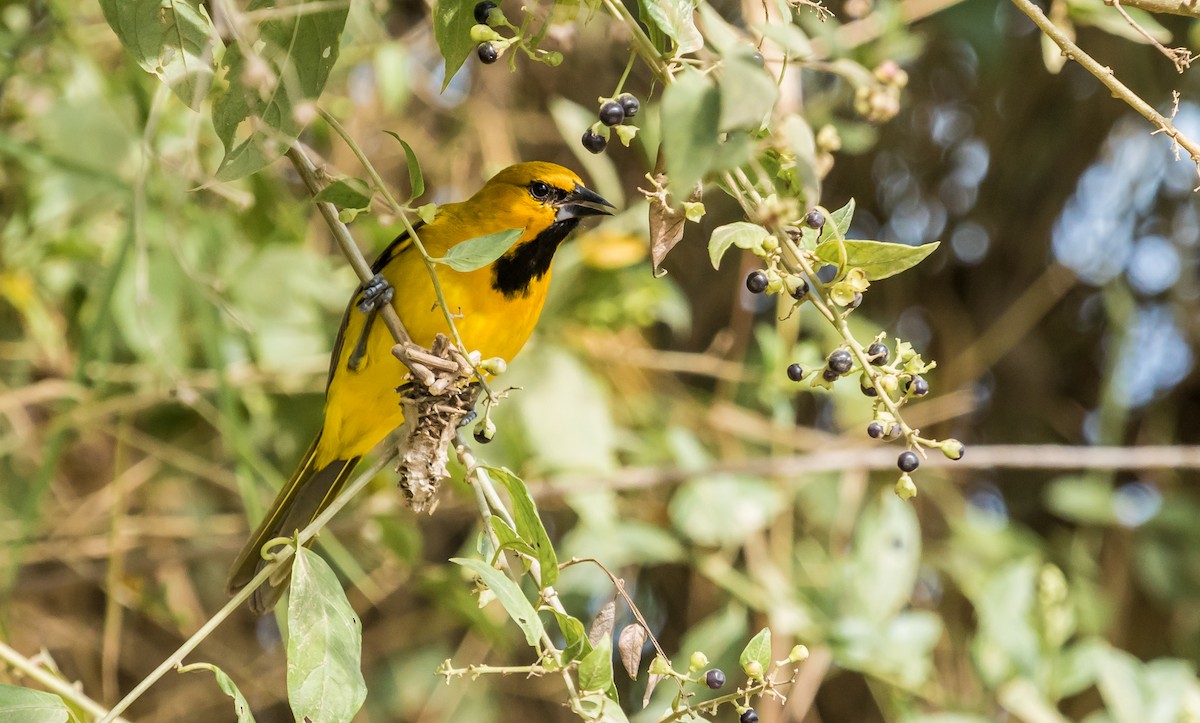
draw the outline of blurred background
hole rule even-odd
[[[698,649],[734,677],[740,648],[761,626],[771,625],[778,660],[797,642],[813,651],[783,703],[759,703],[762,721],[1176,720],[1200,698],[1200,544],[1196,445],[1199,215],[1196,167],[1074,63],[1058,66],[1033,24],[1009,3],[835,2],[826,23],[801,10],[802,24],[831,54],[872,68],[894,59],[909,75],[896,118],[875,126],[854,113],[854,88],[817,62],[790,77],[788,90],[814,128],[835,126],[843,144],[823,185],[823,206],[858,202],[850,237],[943,245],[922,266],[873,286],[852,319],[860,341],[886,330],[938,362],[929,397],[907,409],[914,427],[968,444],[962,464],[922,466],[914,501],[895,499],[895,453],[864,434],[871,411],[851,379],[827,393],[787,381],[787,363],[817,366],[838,342],[809,308],[786,320],[741,283],[757,260],[732,255],[714,272],[705,250],[710,230],[741,215],[715,188],[656,279],[650,268],[643,188],[653,153],[640,140],[593,157],[578,145],[601,96],[611,95],[627,59],[625,32],[602,15],[551,31],[563,65],[467,63],[446,90],[425,4],[355,1],[322,105],[341,121],[396,189],[407,186],[403,149],[383,131],[395,131],[417,150],[434,203],[464,199],[493,172],[517,160],[552,160],[574,168],[625,213],[583,233],[557,256],[552,295],[535,338],[499,382],[519,388],[497,411],[498,439],[476,454],[518,471],[532,487],[561,558],[595,556],[620,575],[676,663]],[[110,706],[222,606],[229,562],[316,430],[333,331],[356,282],[286,161],[236,183],[211,180],[222,151],[206,114],[194,114],[127,57],[96,5],[41,0],[0,4],[0,617],[0,638],[27,657],[41,653],[92,697]],[[469,581],[446,558],[475,554],[479,520],[468,489],[450,483],[432,516],[407,512],[388,472],[334,521],[318,546],[342,576],[364,626],[365,721],[568,721],[560,680],[513,676],[442,682],[432,672],[444,660],[516,665],[534,662],[519,633],[496,604],[479,610]],[[1163,113],[1179,90],[1178,127],[1200,137],[1197,86],[1098,1],[1063,4],[1082,45]],[[276,621],[240,612],[188,658],[216,663],[239,684],[261,721],[288,720],[283,646]],[[206,673],[167,676],[128,713],[134,721],[232,721],[232,706]],[[604,576],[581,565],[565,571],[558,586],[567,608],[585,621],[614,596]],[[1175,468],[1152,459],[1093,467],[1089,447],[1179,445]],[[318,121],[302,138],[331,171],[363,177],[351,153]],[[379,208],[351,225],[368,257],[392,240],[400,223]],[[653,137],[658,89],[640,66],[624,87],[642,98],[642,138]],[[1159,17],[1176,44],[1196,45],[1192,21]],[[619,683],[627,712],[640,710],[645,675]],[[972,450],[1007,444],[1004,466],[972,464]],[[831,33],[854,16],[870,20],[866,36]],[[18,672],[0,667],[0,682],[27,683]],[[716,7],[734,21],[743,8],[725,1]],[[657,721],[655,700],[634,721]],[[805,455],[841,452],[830,465]]]

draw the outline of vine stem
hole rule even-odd
[[[626,25],[630,32],[636,52],[642,56],[644,60],[657,77],[664,83],[670,83],[670,75],[664,63],[661,55],[652,42],[639,25],[637,21],[623,3],[618,0],[604,0],[605,6],[616,19]]]
[[[177,649],[108,712],[100,718],[99,723],[112,723],[153,685],[169,671],[177,666],[222,623],[232,614],[264,583],[289,561],[295,553],[295,546],[287,545],[274,552],[273,559],[243,588],[236,593],[229,601]],[[307,543],[355,496],[381,471],[398,457],[398,450],[393,447],[358,477],[319,515],[297,535],[296,542],[300,545]]]
[[[1068,59],[1076,61],[1108,88],[1113,95],[1126,103],[1158,128],[1158,132],[1163,132],[1188,152],[1200,172],[1200,146],[1176,128],[1171,120],[1158,112],[1139,96],[1118,80],[1111,68],[1102,65],[1079,47],[1030,0],[1011,0],[1014,4],[1032,20],[1044,34],[1059,46]]]
[[[83,693],[78,689],[27,658],[0,640],[0,659],[47,689],[97,717],[108,716],[110,711]],[[128,723],[127,719],[116,717],[111,720],[121,723]]]

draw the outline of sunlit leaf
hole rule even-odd
[[[319,202],[328,202],[340,209],[364,209],[369,208],[373,194],[371,188],[365,181],[355,178],[349,178],[336,181],[323,188],[313,199]]]
[[[807,36],[797,25],[790,23],[766,23],[758,26],[757,30],[767,38],[774,42],[786,51],[790,57],[802,59],[810,57],[812,53],[811,44]]]
[[[177,97],[194,110],[198,110],[211,88],[215,71],[214,54],[223,46],[203,3],[193,0],[101,0],[100,4],[107,21],[126,49],[144,70],[159,77]]]
[[[731,246],[754,251],[762,251],[764,242],[771,234],[761,226],[747,222],[735,222],[718,227],[712,233],[709,243],[709,256],[714,269],[719,269],[720,262],[724,254]]]
[[[618,701],[615,687],[613,674],[612,645],[611,637],[606,635],[596,642],[593,650],[580,661],[578,672],[579,685],[582,691],[601,691],[614,701]]]
[[[454,77],[476,45],[470,38],[470,29],[475,23],[473,12],[475,3],[469,0],[436,0],[433,16],[435,38],[445,62],[445,69],[442,86],[443,92]]]
[[[771,664],[771,632],[769,628],[763,628],[751,639],[742,651],[739,657],[739,664],[744,670],[751,662],[758,663],[764,674],[768,671]]]
[[[563,653],[563,662],[566,663],[580,658],[593,651],[593,646],[586,633],[583,623],[575,617],[555,610],[554,613],[565,642]]]
[[[423,174],[416,155],[411,146],[398,135],[391,131],[384,131],[399,142],[405,150],[407,168],[408,172],[410,193],[408,201],[411,201],[423,195],[425,188]]]
[[[334,572],[318,554],[302,546],[297,549],[289,592],[288,615],[287,678],[289,702],[296,720],[329,721],[350,721],[362,706],[367,692],[361,669],[361,624],[350,605]]]
[[[51,693],[24,687],[0,684],[0,719],[8,723],[66,723],[70,716],[70,711],[60,696]]]
[[[740,128],[755,129],[760,127],[774,106],[779,94],[775,79],[761,66],[745,54],[734,54],[724,58],[719,82],[721,106],[719,130],[728,130]]]
[[[848,267],[860,269],[865,273],[867,279],[871,281],[887,278],[902,272],[918,264],[938,248],[941,242],[932,242],[918,246],[896,243],[862,240],[848,240],[844,242],[846,263]],[[830,241],[817,246],[816,253],[819,258],[829,264],[839,265],[841,257],[838,241]]]
[[[647,14],[657,27],[675,42],[680,53],[691,53],[703,47],[704,40],[695,24],[693,15],[697,5],[697,0],[643,0]]]
[[[486,587],[491,590],[509,615],[524,632],[527,643],[531,646],[536,646],[544,631],[543,626],[532,605],[516,583],[502,572],[481,560],[466,558],[451,558],[451,562],[463,566],[478,576]]]
[[[468,272],[477,270],[491,263],[505,254],[524,233],[524,229],[508,229],[503,231],[466,240],[451,247],[445,256],[432,259],[435,263],[444,264],[460,272]]]
[[[507,468],[486,467],[489,474],[504,485],[512,501],[516,531],[524,541],[536,551],[536,557],[540,564],[541,574],[540,580],[542,588],[554,585],[558,577],[558,562],[555,551],[540,517],[536,505],[530,495],[524,482]]]

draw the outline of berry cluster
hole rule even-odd
[[[876,67],[872,75],[875,82],[857,86],[854,104],[856,112],[872,123],[886,123],[899,113],[901,92],[908,82],[908,75],[895,61],[887,60]]]
[[[582,146],[591,153],[598,154],[604,151],[607,146],[610,128],[615,129],[625,145],[631,140],[637,128],[623,124],[625,120],[636,116],[640,109],[640,100],[630,93],[622,93],[615,98],[602,100],[598,113],[598,121],[585,131],[581,139]]]
[[[556,51],[547,51],[536,48],[537,39],[529,40],[521,36],[521,30],[509,22],[501,9],[491,0],[483,0],[474,6],[474,18],[475,22],[470,31],[471,40],[478,44],[476,54],[481,63],[494,64],[510,46],[521,47],[530,58],[551,66],[560,65],[563,59],[562,54]],[[505,38],[495,28],[506,28],[514,32],[513,36]]]

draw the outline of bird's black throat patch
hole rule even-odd
[[[527,295],[532,282],[542,277],[548,272],[556,250],[561,243],[578,224],[579,218],[568,218],[554,223],[540,233],[533,239],[517,246],[494,262],[492,287],[509,299]]]

